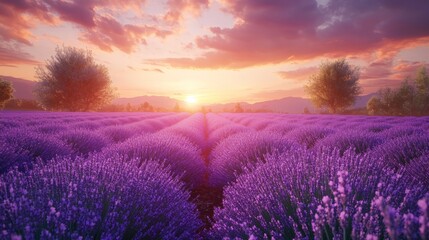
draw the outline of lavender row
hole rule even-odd
[[[26,173],[13,170],[0,177],[0,226],[2,239],[106,239],[191,239],[196,237],[196,232],[201,225],[195,206],[188,201],[190,196],[177,177],[171,175],[168,167],[153,161],[142,161],[142,159],[132,159],[125,161],[121,155],[93,155],[86,159],[80,158],[72,159],[67,157],[57,158],[47,164],[37,165],[30,171]]]
[[[143,118],[127,117],[121,117],[132,121],[119,125],[102,125],[95,120],[92,124],[100,125],[98,129],[86,128],[79,128],[67,123],[63,123],[59,124],[51,121],[44,122],[44,119],[50,118],[51,114],[38,113],[41,117],[38,124],[29,126],[28,122],[36,121],[30,119],[26,122],[21,123],[26,126],[4,128],[0,133],[0,173],[5,171],[10,168],[16,166],[22,169],[38,159],[47,161],[56,156],[87,156],[93,152],[99,152],[104,149],[116,145],[134,137],[144,136],[161,130],[177,123],[189,117],[189,114],[170,114],[163,116],[151,116]],[[17,113],[9,113],[0,117],[0,120],[13,122],[12,118]]]
[[[428,227],[429,222],[427,205],[429,201],[428,186],[416,180],[403,169],[396,172],[385,167],[382,161],[367,154],[359,155],[350,150],[340,154],[340,151],[322,150],[316,151],[300,150],[266,156],[265,163],[249,170],[238,178],[236,182],[226,188],[224,195],[223,206],[215,211],[215,224],[207,236],[213,239],[229,238],[228,239],[372,239],[423,239],[429,237]]]

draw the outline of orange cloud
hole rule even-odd
[[[203,8],[207,8],[209,5],[209,0],[168,0],[167,4],[169,8],[167,12],[164,16],[164,20],[169,23],[175,24],[179,24],[183,19],[184,15],[191,13],[191,14],[195,15],[199,15],[201,11]]]
[[[318,70],[318,68],[316,67],[309,67],[305,68],[302,68],[294,70],[286,71],[281,71],[277,73],[284,79],[297,80],[299,81],[308,80],[312,74],[316,73]]]
[[[395,43],[400,43],[405,47],[429,36],[429,29],[427,25],[429,18],[427,12],[429,1],[417,1],[407,2],[403,1],[341,0],[330,0],[327,5],[320,5],[314,0],[307,0],[295,1],[291,0],[277,1],[233,0],[224,0],[225,10],[239,20],[236,25],[231,28],[211,28],[211,34],[198,37],[195,42],[200,49],[207,50],[201,56],[194,58],[169,58],[154,60],[167,65],[184,68],[242,68],[252,66],[285,62],[294,59],[300,60],[323,56],[328,57],[342,57],[364,53],[376,50]]]
[[[164,30],[160,30],[154,27],[146,26],[140,26],[129,24],[123,25],[112,17],[100,17],[95,22],[95,27],[86,29],[81,38],[81,40],[97,46],[101,49],[109,52],[113,51],[113,47],[115,47],[126,53],[131,53],[138,44],[146,44],[145,37],[151,36],[155,36],[163,38],[172,32]]]
[[[46,6],[36,1],[9,0],[5,0],[0,2],[0,40],[7,42],[12,42],[12,41],[27,45],[31,45],[32,33],[31,35],[30,29],[34,27],[37,22],[40,21],[47,23],[54,23],[54,16],[50,15],[48,10],[47,10]]]
[[[40,62],[38,62],[32,58],[32,56],[17,49],[12,46],[8,45],[7,47],[0,46],[0,66],[8,66],[12,67],[19,64],[37,64]]]
[[[52,24],[59,24],[61,21],[73,23],[80,27],[82,33],[81,40],[97,46],[101,49],[107,51],[111,51],[115,48],[127,53],[131,52],[139,45],[145,42],[145,37],[152,36],[163,38],[173,32],[166,30],[159,26],[152,26],[140,24],[123,24],[117,19],[113,17],[122,11],[132,9],[136,11],[140,11],[140,6],[145,1],[123,0],[74,0],[70,1],[50,0],[46,0],[42,1],[38,0],[31,1],[15,0],[5,0],[0,3],[0,39],[7,42],[13,42],[21,44],[31,45],[32,37],[31,30],[40,22]],[[108,9],[114,11],[105,11]]]

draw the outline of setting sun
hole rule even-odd
[[[197,100],[195,96],[189,95],[191,96],[187,96],[185,100],[187,103],[193,104],[197,102]]]

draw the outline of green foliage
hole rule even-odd
[[[42,106],[48,109],[53,110],[82,111],[96,110],[107,103],[111,101],[114,95],[107,69],[105,66],[95,63],[91,52],[71,47],[56,48],[56,53],[46,64],[46,69],[42,67],[37,68],[38,85],[35,91]]]
[[[367,111],[369,115],[377,115],[381,109],[382,104],[380,98],[376,97],[372,97],[367,103]]]
[[[43,110],[37,101],[33,100],[23,99],[10,99],[5,105],[4,109],[11,110]]]
[[[429,77],[425,68],[423,67],[418,70],[415,80],[410,83],[409,79],[404,80],[399,88],[395,89],[387,88],[379,90],[379,97],[374,97],[368,101],[367,106],[368,115],[395,115],[399,116],[420,115],[429,115]]]
[[[342,59],[331,62],[325,62],[320,65],[319,72],[311,77],[311,78],[306,86],[306,90],[309,94],[313,103],[319,108],[323,107],[327,107],[331,113],[336,113],[343,110],[352,105],[355,101],[356,96],[360,93],[360,88],[358,84],[359,76],[359,69],[352,66],[343,59]]]
[[[3,109],[5,105],[6,102],[13,98],[13,94],[14,90],[10,82],[0,79],[0,109]]]

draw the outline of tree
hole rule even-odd
[[[415,81],[416,94],[415,101],[415,108],[419,115],[425,115],[429,113],[429,77],[428,75],[425,67],[422,67],[418,69]]]
[[[0,109],[3,109],[5,105],[6,102],[13,98],[13,94],[14,90],[10,82],[0,79]]]
[[[367,111],[369,115],[382,115],[382,104],[379,98],[377,97],[372,97],[367,103]]]
[[[327,107],[331,113],[336,113],[352,105],[355,101],[356,96],[361,92],[361,90],[358,84],[359,76],[359,69],[352,66],[343,59],[342,59],[331,62],[325,62],[320,65],[319,72],[311,77],[305,88],[315,106],[319,108],[323,107]]]
[[[37,73],[38,83],[35,92],[42,106],[48,109],[53,110],[84,111],[95,110],[110,102],[114,96],[110,78],[106,67],[95,63],[91,52],[71,47],[56,48],[56,54],[49,59],[46,64],[46,69],[40,66],[36,69]]]
[[[241,103],[236,103],[236,104],[234,108],[234,112],[237,113],[243,113],[244,111],[240,104]]]
[[[148,112],[152,112],[154,111],[154,107],[149,103],[145,101],[144,103],[139,105],[137,110],[139,111]]]
[[[310,112],[308,108],[306,107],[304,107],[303,112],[305,114],[310,114]]]
[[[417,115],[425,115],[429,114],[429,77],[426,72],[425,67],[418,69],[417,75],[414,81],[410,83],[410,79],[406,79],[402,82],[400,87],[396,89],[387,88],[379,90],[379,96],[371,99],[367,104],[367,110],[370,115],[396,115],[400,116]]]

